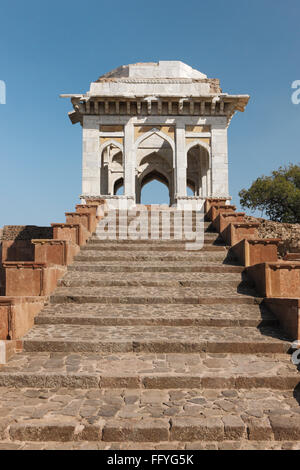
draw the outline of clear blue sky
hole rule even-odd
[[[238,113],[232,120],[229,132],[229,159],[230,191],[235,203],[239,203],[238,192],[242,187],[248,187],[257,176],[269,173],[280,165],[300,161],[299,154],[300,106],[291,104],[291,82],[300,78],[299,56],[300,46],[300,0],[216,0],[212,2],[200,0],[150,0],[116,0],[112,2],[100,0],[51,0],[2,0],[0,7],[0,79],[7,83],[7,105],[0,105],[0,199],[0,227],[7,224],[28,224],[47,225],[52,222],[64,221],[64,211],[72,211],[81,191],[81,125],[72,126],[67,116],[71,106],[68,100],[59,99],[59,93],[81,93],[89,89],[89,83],[104,73],[120,65],[142,61],[181,60],[198,69],[212,78],[220,78],[223,91],[233,93],[250,93],[251,100],[244,114]],[[155,191],[159,195],[161,190],[156,186]]]

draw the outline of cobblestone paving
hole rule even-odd
[[[255,326],[277,325],[277,321],[271,313],[262,306],[246,304],[213,304],[209,305],[161,304],[117,304],[108,307],[106,304],[87,303],[83,304],[65,303],[60,304],[49,304],[35,319],[36,324],[56,324],[60,323],[71,324],[118,325],[149,325],[188,326],[192,325],[205,326]]]
[[[299,376],[288,355],[230,354],[145,354],[131,353],[104,355],[106,354],[78,353],[69,354],[42,352],[39,353],[23,353],[19,354],[9,361],[8,365],[0,369],[0,386],[30,387],[43,386],[66,386],[74,388],[79,387],[86,388],[98,386],[104,388],[121,387],[125,385],[130,388],[163,388],[167,385],[179,388],[183,387],[204,388],[211,386],[221,389],[225,387],[238,388],[254,388],[271,387],[275,389],[287,389],[298,386]]]
[[[0,371],[0,449],[230,449],[300,449],[300,376],[289,355],[290,339],[280,329],[276,320],[242,276],[243,267],[229,257],[225,247],[214,245],[218,234],[205,232],[205,250],[197,252],[186,252],[184,243],[155,241],[99,241],[94,235],[68,271],[42,312],[35,319],[36,324],[23,339],[23,352],[14,356]]]
[[[142,442],[187,441],[220,441],[245,439],[254,440],[279,440],[300,440],[299,391],[272,391],[267,389],[255,390],[234,390],[230,389],[218,390],[209,389],[201,391],[192,389],[170,390],[147,390],[123,389],[105,390],[93,389],[89,390],[77,389],[19,389],[3,388],[1,393],[0,420],[0,430],[2,439],[33,441],[55,440],[59,437],[61,441],[74,441],[99,440],[111,442],[138,441]]]
[[[247,286],[246,282],[241,283],[241,277],[239,273],[195,273],[194,275],[190,273],[153,273],[150,277],[148,273],[127,273],[126,277],[119,273],[110,273],[109,279],[106,273],[97,272],[95,273],[87,272],[84,276],[84,280],[81,272],[76,271],[70,271],[59,282],[58,286],[73,287],[88,286],[93,287],[124,286],[173,287],[212,287],[216,289],[220,286],[220,282],[222,282],[222,286],[227,287],[231,286],[236,289],[231,292],[235,293],[237,288]]]
[[[106,301],[111,303],[113,299],[116,303],[123,303],[128,299],[134,298],[141,299],[141,303],[159,303],[159,301],[170,304],[178,302],[184,303],[184,299],[189,303],[199,303],[199,298],[217,297],[222,298],[226,297],[246,299],[246,296],[251,297],[256,297],[254,290],[246,287],[240,287],[237,292],[237,287],[222,285],[217,287],[196,287],[192,288],[180,286],[160,287],[153,287],[141,285],[137,286],[127,286],[123,287],[113,286],[97,287],[83,286],[67,287],[60,287],[55,290],[53,297],[60,296],[76,296],[93,297],[99,300],[97,302]]]
[[[36,325],[24,338],[24,350],[29,351],[36,351],[41,350],[63,352],[87,351],[92,352],[136,352],[140,351],[149,352],[237,352],[245,353],[258,352],[276,352],[281,353],[287,351],[290,346],[289,338],[275,327],[263,327],[259,329],[248,327],[226,327],[222,328],[214,327],[173,327],[123,326],[122,328],[111,326],[98,327],[89,325],[60,325],[59,329],[56,325]]]

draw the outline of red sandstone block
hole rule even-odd
[[[257,264],[264,262],[276,262],[278,259],[278,254],[277,249],[280,239],[243,239],[232,247],[232,250],[235,255],[244,266],[249,266]]]
[[[66,223],[75,224],[81,224],[89,231],[91,214],[87,213],[69,212],[67,212],[65,213],[66,217]]]
[[[97,215],[97,211],[98,207],[94,205],[86,204],[82,204],[80,205],[76,205],[76,212],[81,213],[88,213],[91,215],[89,219],[89,230],[91,233],[95,232],[98,222]]]
[[[264,303],[271,312],[276,316],[285,332],[291,337],[291,340],[300,340],[300,299],[296,298],[264,298]]]
[[[81,246],[86,244],[86,242],[90,235],[89,231],[81,224],[62,224],[56,223],[51,225],[53,228],[53,239],[68,240],[75,244]]]
[[[217,216],[213,221],[213,225],[218,232],[221,233],[225,230],[230,223],[244,223],[244,219],[245,213],[241,212],[232,212],[232,210],[230,211],[226,212],[219,212]]]
[[[232,246],[238,243],[243,239],[257,239],[258,235],[257,228],[259,227],[259,223],[247,222],[230,222],[227,226],[221,233],[222,237],[229,246]]]
[[[232,198],[206,198],[205,203],[204,209],[206,214],[208,214],[209,211],[212,206],[224,205],[227,203],[225,202],[229,200]]]
[[[8,337],[12,340],[20,339],[34,324],[34,317],[40,312],[44,305],[46,297],[32,297],[28,296],[24,297],[11,297],[5,296],[0,298],[0,339],[3,340],[7,339]]]
[[[30,240],[2,240],[2,261],[34,261],[34,247]]]
[[[32,241],[35,248],[35,255],[34,259],[36,263],[41,263],[61,265],[67,265],[72,263],[74,257],[79,251],[79,246],[67,240],[51,239],[37,239]]]
[[[58,279],[64,275],[66,268],[62,266],[48,266],[44,263],[26,262],[4,262],[3,266],[5,270],[6,283],[5,292],[7,296],[43,296],[48,295],[56,288]]]
[[[300,297],[300,262],[289,262],[281,261],[283,262],[271,263],[262,263],[247,267],[246,270],[247,275],[254,281],[257,290],[263,297],[289,297],[291,298]]]
[[[233,213],[235,212],[236,208],[236,206],[232,205],[218,205],[216,206],[211,206],[211,207],[207,215],[207,219],[212,221],[213,223],[215,219],[216,219],[219,214],[228,213],[228,212]]]

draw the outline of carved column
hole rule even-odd
[[[136,156],[134,146],[134,128],[133,124],[130,119],[124,126],[124,196],[130,196],[135,198],[135,176],[136,160]]]
[[[185,147],[185,125],[180,121],[176,123],[175,150],[175,198],[179,197],[183,197],[187,194],[186,190],[187,180],[186,182],[187,163],[187,159]]]

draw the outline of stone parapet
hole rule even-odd
[[[231,250],[241,263],[242,265],[246,266],[251,266],[259,263],[266,262],[274,262],[278,261],[278,250],[277,250],[280,239],[243,239],[236,244],[232,246]]]
[[[35,262],[40,263],[52,264],[61,265],[67,265],[72,263],[75,255],[79,252],[80,249],[78,245],[71,242],[72,241],[55,239],[51,240],[36,239],[31,241],[35,249],[35,254],[34,258]]]
[[[223,239],[226,241],[227,245],[232,246],[239,242],[243,239],[257,239],[258,234],[257,233],[257,229],[259,225],[258,223],[244,222],[230,222],[225,229],[221,234]]]
[[[46,263],[28,262],[4,262],[3,266],[5,270],[5,294],[8,296],[47,296],[56,288],[57,280],[64,275],[67,267],[54,265],[47,265]]]
[[[0,340],[15,340],[19,339],[33,326],[35,317],[43,307],[47,297],[39,296],[24,296],[20,297],[14,296],[2,296],[0,299]]]
[[[223,205],[211,206],[211,207],[207,215],[207,220],[214,222],[218,215],[222,213],[235,212],[236,208],[236,206],[232,205],[225,205],[227,204]]]
[[[231,210],[220,210],[217,215],[216,218],[214,218],[212,223],[216,230],[222,235],[223,231],[225,231],[227,227],[230,223],[241,223],[246,222],[244,218],[245,214],[244,212],[234,212]]]
[[[294,340],[300,340],[300,298],[280,298],[272,297],[270,298],[265,298],[264,303],[269,310],[275,315],[284,329],[290,337]]]
[[[254,283],[259,294],[265,297],[300,297],[300,262],[289,262],[281,261],[283,262],[267,263],[266,262],[247,267],[245,271],[247,275]]]
[[[66,223],[69,224],[81,224],[90,232],[92,232],[91,228],[92,222],[92,216],[93,215],[88,212],[67,212],[65,213],[66,219]]]
[[[61,240],[67,240],[71,242],[80,246],[85,245],[91,233],[81,224],[61,223],[54,223],[50,225],[52,225],[53,229],[53,238]]]

